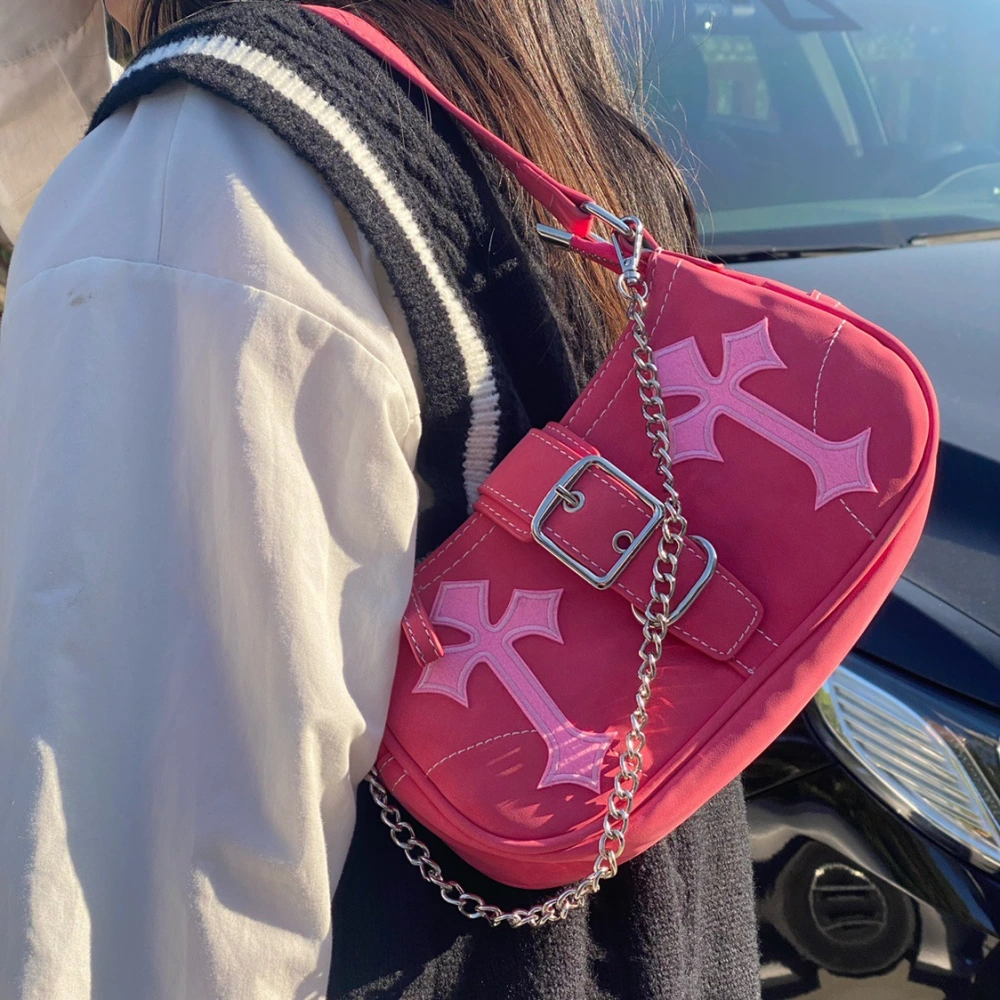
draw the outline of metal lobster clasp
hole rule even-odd
[[[640,266],[645,237],[643,223],[637,217],[628,217],[622,221],[628,223],[631,231],[631,239],[622,235],[617,231],[612,231],[611,240],[617,254],[621,271],[622,280],[627,287],[634,287],[641,282]]]

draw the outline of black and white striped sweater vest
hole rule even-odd
[[[98,109],[92,128],[122,106],[177,78],[205,88],[249,111],[318,171],[335,197],[346,205],[386,270],[410,326],[424,391],[422,440],[416,468],[431,497],[417,527],[420,557],[441,543],[469,514],[479,486],[495,465],[531,427],[562,416],[578,391],[567,352],[544,293],[538,268],[528,260],[511,213],[484,174],[481,163],[450,118],[426,105],[422,95],[398,84],[379,61],[315,15],[286,3],[245,2],[213,9],[174,28],[138,56]]]
[[[385,268],[408,322],[424,387],[423,428],[416,469],[434,497],[418,524],[418,556],[436,547],[465,520],[481,482],[528,428],[562,416],[579,391],[574,373],[592,366],[593,358],[571,360],[546,290],[545,274],[491,173],[451,122],[367,53],[320,19],[288,2],[245,0],[215,8],[177,26],[141,54],[97,110],[93,128],[118,109],[176,79],[197,84],[243,108],[271,129],[319,172],[336,198],[346,205]],[[458,918],[418,876],[388,837],[362,787],[355,833],[334,901],[332,960],[327,997],[340,1000],[755,1000],[759,997],[754,909],[745,807],[737,781],[667,839],[627,865],[577,919],[538,931],[504,932]],[[448,875],[506,908],[532,905],[541,894],[497,885],[466,865],[437,838],[417,827]],[[303,984],[302,997],[323,997],[323,969],[314,983]]]

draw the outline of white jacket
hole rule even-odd
[[[177,84],[117,114],[75,147],[34,199],[62,154],[75,144],[111,78],[100,10],[87,0],[0,0],[0,226],[17,240],[0,346],[0,1000],[300,1000],[324,996],[329,966],[332,897],[352,834],[355,788],[374,759],[384,725],[404,604],[410,587],[418,500],[413,468],[421,426],[405,321],[371,251],[315,173],[247,114],[197,89]]]

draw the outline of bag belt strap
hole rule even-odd
[[[553,504],[539,532],[563,560],[587,578],[606,579],[628,553],[627,563],[607,586],[642,611],[649,599],[652,563],[659,537],[653,510],[643,498],[645,491],[607,463],[595,461],[587,466],[567,490],[570,495],[583,497],[582,506],[569,510],[560,501]],[[531,526],[555,488],[582,459],[598,459],[597,449],[559,424],[550,424],[544,431],[532,430],[497,467],[481,488],[476,510],[523,543],[539,544]],[[674,608],[684,605],[686,597],[703,585],[681,620],[671,628],[671,634],[720,662],[734,659],[762,619],[762,606],[750,590],[719,562],[710,576],[706,573],[709,558],[702,546],[692,540],[685,545],[679,560]],[[404,617],[404,630],[417,658],[425,664],[441,657],[441,645],[420,599],[414,594]],[[637,543],[629,554],[630,541]]]

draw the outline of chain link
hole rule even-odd
[[[505,911],[468,892],[456,881],[446,879],[427,847],[389,799],[389,794],[374,769],[365,778],[392,840],[426,881],[437,887],[443,900],[469,920],[483,919],[493,926],[536,927],[563,920],[600,890],[601,882],[616,875],[619,858],[624,850],[631,812],[640,781],[649,701],[668,628],[668,621],[676,587],[676,572],[687,529],[673,477],[668,426],[661,387],[645,321],[649,291],[637,268],[643,242],[643,224],[632,216],[621,220],[633,232],[632,253],[627,260],[622,257],[622,272],[618,280],[618,290],[628,303],[627,314],[635,343],[632,353],[647,437],[662,480],[665,512],[652,573],[650,597],[643,614],[643,640],[640,648],[639,687],[607,808],[593,871],[581,881],[532,908]]]

